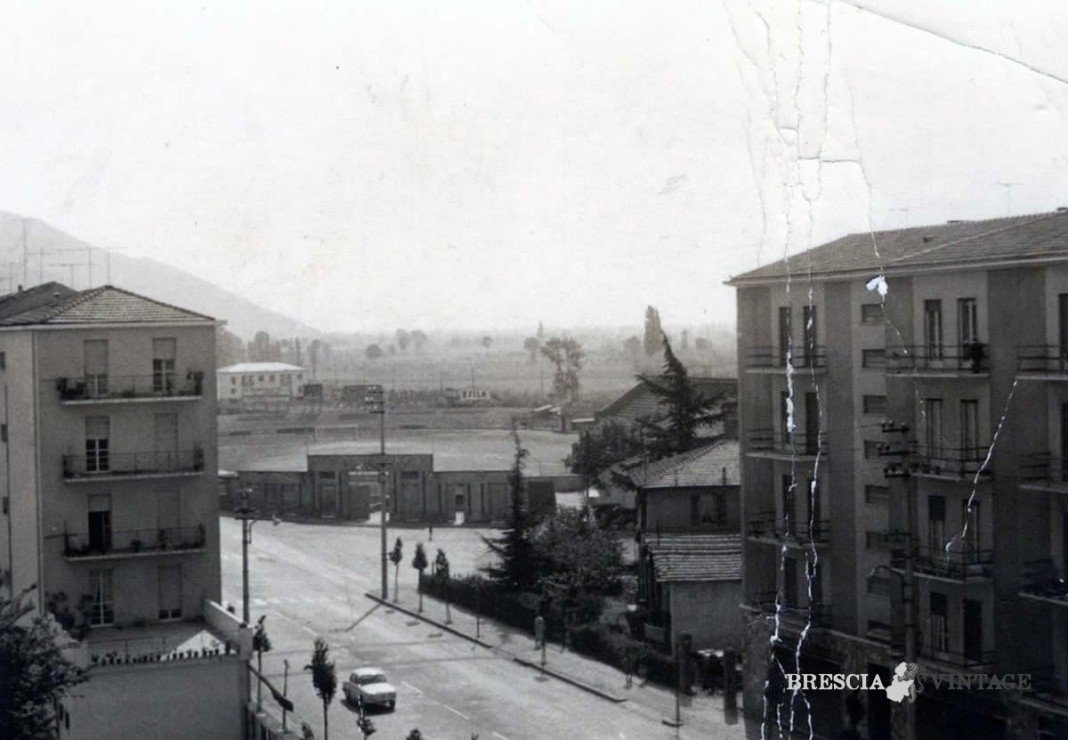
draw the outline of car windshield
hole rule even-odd
[[[382,674],[366,674],[357,676],[357,684],[363,685],[386,682],[386,677]]]

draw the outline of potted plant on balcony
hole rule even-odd
[[[158,537],[159,549],[164,550],[168,549],[169,545],[169,532],[165,529],[158,529]]]
[[[187,382],[192,382],[192,395],[201,395],[203,391],[203,381],[204,375],[203,371],[194,371],[190,370],[187,374]]]
[[[130,551],[133,553],[138,553],[142,551],[143,545],[142,540],[135,538],[130,541]]]

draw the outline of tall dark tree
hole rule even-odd
[[[522,447],[518,433],[513,429],[515,448],[514,461],[509,473],[510,511],[507,526],[497,537],[491,538],[483,536],[482,540],[489,550],[497,556],[499,563],[484,567],[483,572],[500,587],[509,590],[525,590],[536,582],[537,571],[532,540],[532,530],[536,523],[527,506],[523,471],[528,451]]]
[[[419,596],[419,612],[423,612],[423,605],[422,578],[423,572],[429,565],[425,550],[422,543],[418,542],[416,546],[411,566],[418,571],[418,579],[417,588]]]
[[[55,710],[61,700],[72,688],[88,679],[86,672],[68,661],[62,654],[56,639],[56,628],[50,617],[38,615],[28,618],[35,608],[28,600],[29,588],[12,598],[0,596],[0,737],[22,740],[53,738],[56,732]]]
[[[651,357],[661,351],[663,345],[664,335],[659,314],[656,308],[652,306],[648,306],[646,310],[643,344],[646,355]]]
[[[699,428],[703,425],[719,419],[720,415],[716,409],[717,399],[705,397],[690,379],[686,368],[675,355],[665,335],[662,339],[664,358],[663,372],[657,376],[639,375],[638,380],[658,401],[663,413],[662,419],[642,421],[650,455],[654,460],[689,450],[697,445]]]
[[[388,555],[389,559],[393,564],[395,569],[394,601],[397,601],[399,586],[399,566],[403,558],[403,545],[402,540],[399,536],[395,542],[394,546]]]
[[[583,434],[579,440],[572,445],[571,453],[565,460],[565,464],[572,473],[583,476],[591,482],[597,479],[610,467],[642,453],[642,435],[638,425],[618,420],[608,419],[589,432]]]
[[[560,402],[575,402],[580,387],[579,372],[583,366],[585,358],[585,353],[581,344],[577,340],[567,337],[562,338],[552,337],[540,347],[540,351],[555,367],[553,382],[554,394]]]
[[[305,670],[311,670],[313,686],[323,705],[324,731],[324,739],[328,740],[328,709],[336,693],[337,687],[337,679],[335,663],[329,659],[329,645],[324,639],[317,637],[314,642],[311,663],[305,666]]]

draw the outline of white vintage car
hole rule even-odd
[[[382,669],[375,667],[362,667],[353,671],[343,685],[343,691],[346,702],[355,707],[361,699],[365,707],[378,706],[394,710],[396,699],[396,688],[388,682]]]

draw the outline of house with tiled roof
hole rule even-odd
[[[742,621],[738,606],[741,595],[741,569],[742,547],[739,502],[739,446],[736,440],[724,440],[634,468],[629,472],[637,495],[637,538],[639,545],[639,602],[646,615],[645,637],[673,650],[677,636],[688,633],[694,650],[736,648],[740,646]]]
[[[215,319],[109,285],[80,291],[50,282],[0,297],[0,380],[4,387],[0,479],[3,483],[3,520],[0,524],[0,573],[4,589],[18,593],[32,586],[36,610],[51,613],[73,639],[65,648],[88,670],[90,680],[62,702],[62,737],[141,737],[162,734],[179,737],[237,737],[242,731],[243,699],[248,697],[246,662],[251,636],[222,606],[218,510],[215,381]],[[173,704],[176,695],[198,711],[160,714],[159,707]]]
[[[1028,674],[1036,681],[1030,692],[977,692],[964,703],[959,692],[925,689],[914,704],[891,705],[880,692],[861,692],[866,737],[888,737],[919,716],[928,723],[911,729],[911,737],[1068,737],[1068,462],[1068,209],[1054,212],[851,234],[734,277],[738,305],[741,498],[746,649],[744,700],[747,710],[766,717],[781,711],[775,681],[802,662],[827,673],[891,674],[902,659],[930,671],[966,676]],[[828,705],[819,730],[829,736],[838,732],[844,692],[819,692],[811,706]],[[808,708],[792,703],[803,726]]]

